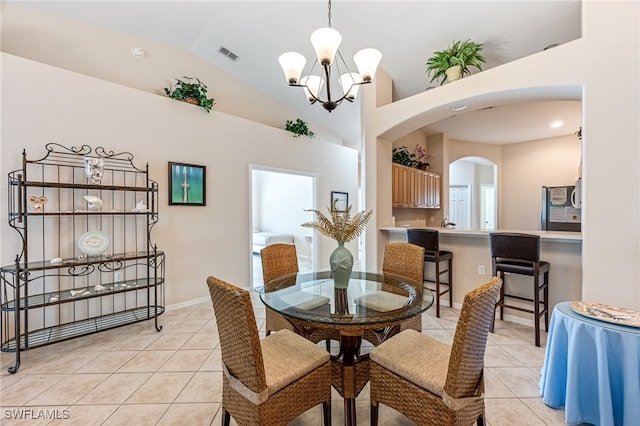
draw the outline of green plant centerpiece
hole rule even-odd
[[[184,80],[176,79],[176,82],[170,87],[165,87],[164,90],[167,95],[168,96],[174,99],[201,106],[203,108],[209,113],[215,103],[214,98],[207,98],[207,86],[197,78],[182,76]]]
[[[344,211],[337,211],[334,204],[333,208],[328,208],[329,216],[324,215],[321,211],[311,209],[306,211],[314,212],[315,220],[311,222],[303,223],[302,227],[311,228],[317,230],[322,234],[337,241],[338,246],[332,253],[330,257],[330,265],[334,281],[335,288],[347,289],[353,267],[354,257],[344,244],[358,237],[364,230],[374,210],[358,212],[355,216],[351,216],[351,205]]]
[[[392,162],[404,165],[410,167],[417,167],[419,163],[415,153],[410,152],[406,146],[399,147],[393,148],[392,153]]]
[[[426,63],[426,75],[431,77],[430,83],[438,79],[441,85],[446,81],[452,81],[458,78],[452,77],[446,73],[452,67],[459,67],[459,78],[471,73],[469,67],[474,67],[482,71],[482,63],[486,63],[486,59],[482,54],[483,44],[474,42],[469,39],[464,41],[455,41],[445,50],[434,52],[432,57],[429,58]]]
[[[285,124],[285,130],[294,133],[294,137],[298,137],[302,135],[307,136],[311,139],[315,134],[308,128],[308,123],[299,118],[294,122],[288,119]]]

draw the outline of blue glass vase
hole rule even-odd
[[[354,260],[352,253],[345,247],[343,241],[338,241],[338,246],[332,253],[330,257],[330,265],[333,277],[335,288],[347,288],[348,286],[353,266]]]

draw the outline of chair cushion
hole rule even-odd
[[[449,251],[444,251],[440,250],[439,253],[440,260],[442,261],[451,259],[453,257],[453,253]],[[425,250],[425,254],[424,259],[427,262],[435,262],[435,252],[426,252]]]
[[[291,293],[280,296],[281,300],[294,307],[305,310],[312,310],[321,306],[327,305],[330,301],[328,297],[317,295],[311,293],[300,291],[296,291]]]
[[[496,262],[496,270],[499,271],[532,276],[534,275],[534,269],[531,261],[525,261],[514,259],[501,259]],[[540,261],[539,270],[541,274],[548,271],[550,264],[545,261]]]
[[[370,359],[386,369],[441,397],[446,380],[451,348],[450,346],[414,330],[405,330],[374,348],[370,353]]]
[[[281,330],[261,340],[266,382],[269,394],[271,395],[325,363],[329,361],[329,353],[325,350],[289,330]]]
[[[409,300],[408,296],[386,292],[387,291],[378,291],[376,292],[359,296],[354,299],[354,303],[365,308],[381,312],[385,312],[401,308],[407,304]]]

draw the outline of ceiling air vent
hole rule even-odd
[[[219,52],[227,57],[232,60],[235,61],[239,58],[238,57],[237,55],[226,48],[222,46],[221,46],[219,50]]]

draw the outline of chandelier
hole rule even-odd
[[[360,50],[353,56],[359,73],[350,72],[338,48],[342,40],[340,33],[331,27],[331,0],[328,1],[328,26],[320,28],[312,33],[310,39],[317,56],[308,75],[300,77],[307,60],[302,54],[295,52],[285,52],[279,58],[279,62],[282,68],[289,86],[302,87],[311,104],[318,102],[329,112],[333,111],[344,99],[352,103],[356,98],[359,86],[371,82],[382,56],[380,51],[370,48]],[[342,94],[338,97],[332,99],[332,74],[334,70],[340,76],[337,80],[342,89]],[[321,99],[321,88],[325,85],[326,100]],[[319,75],[314,75],[314,70],[319,63]]]

